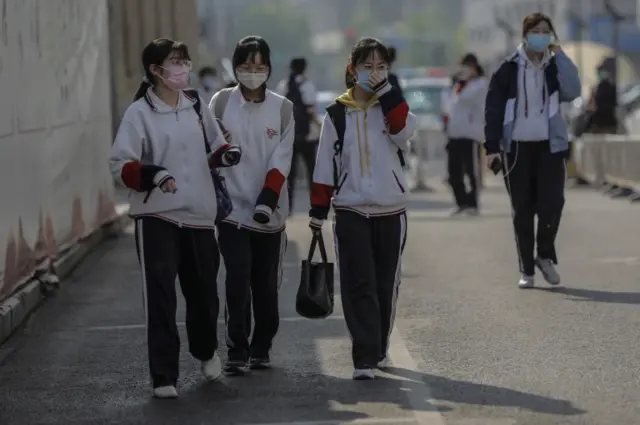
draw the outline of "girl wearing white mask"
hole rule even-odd
[[[279,326],[278,293],[282,277],[282,262],[286,245],[285,224],[289,206],[286,181],[292,162],[294,132],[293,106],[290,101],[266,88],[266,83],[271,73],[270,50],[265,40],[257,36],[248,36],[237,42],[232,61],[235,76],[239,84],[235,88],[221,90],[212,98],[210,107],[243,150],[243,161],[239,166],[222,170],[233,205],[233,212],[218,225],[219,242],[226,270],[226,338],[228,349],[228,359],[224,371],[228,376],[243,376],[248,369],[265,369],[270,367],[270,350]],[[255,325],[250,342],[252,309]]]
[[[227,144],[213,116],[193,90],[187,90],[191,63],[187,47],[182,43],[163,38],[155,40],[145,47],[142,54],[145,78],[134,98],[134,102],[124,113],[110,156],[111,171],[115,179],[130,189],[130,213],[135,219],[136,243],[142,272],[150,372],[154,396],[160,398],[176,398],[179,369],[180,342],[176,322],[176,296],[175,281],[178,276],[187,307],[186,327],[191,355],[202,362],[202,372],[208,380],[215,380],[221,375],[221,364],[217,353],[217,325],[219,305],[216,282],[219,264],[219,252],[215,234],[215,224],[218,207],[210,168],[235,165],[240,159],[240,149]]]
[[[385,368],[388,364],[389,339],[392,331],[400,282],[400,266],[407,233],[406,203],[408,194],[403,169],[406,147],[416,128],[416,117],[412,114],[401,92],[390,84],[387,77],[390,61],[389,51],[380,41],[372,38],[363,38],[353,47],[346,73],[347,91],[328,107],[322,127],[311,193],[310,228],[319,233],[332,205],[335,211],[334,234],[339,270],[342,303],[347,327],[352,339],[353,379],[366,380],[375,378],[375,367]]]

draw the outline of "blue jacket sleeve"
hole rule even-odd
[[[577,66],[572,61],[564,52],[560,50],[555,55],[557,70],[557,75],[559,86],[560,102],[571,102],[580,96],[582,87]]]
[[[485,139],[484,146],[487,154],[499,153],[501,149],[500,143],[503,137],[503,128],[504,116],[508,95],[509,76],[507,70],[507,64],[505,61],[496,71],[491,78],[485,102]]]

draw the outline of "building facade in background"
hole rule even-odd
[[[194,65],[198,67],[199,24],[196,9],[196,0],[108,0],[109,18],[109,30],[111,81],[113,114],[113,125],[117,125],[124,112],[130,103],[143,77],[141,54],[142,50],[149,41],[161,37],[167,37],[183,41],[189,46]]]

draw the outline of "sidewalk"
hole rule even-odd
[[[273,356],[274,370],[238,379],[226,378],[216,383],[205,383],[199,373],[198,365],[187,352],[183,325],[181,329],[183,343],[180,388],[181,398],[175,402],[150,399],[141,290],[133,238],[130,234],[107,242],[75,272],[73,281],[65,285],[60,294],[37,313],[29,325],[25,335],[4,350],[7,357],[0,367],[3,379],[0,401],[0,423],[4,425],[71,424],[251,424],[292,423],[321,420],[318,424],[330,424],[362,418],[378,418],[374,423],[413,423],[408,400],[402,387],[409,385],[400,380],[382,380],[369,386],[352,381],[348,339],[339,303],[333,317],[319,321],[304,320],[295,314],[294,299],[299,279],[300,251],[306,251],[309,240],[306,224],[301,220],[289,226],[289,245],[285,262],[285,279],[281,292],[281,311],[282,321]],[[185,316],[180,304],[178,321]],[[219,340],[224,341],[221,323]]]

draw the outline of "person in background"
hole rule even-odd
[[[177,275],[186,303],[186,327],[191,355],[201,361],[202,374],[209,380],[216,380],[221,375],[221,364],[217,352],[217,326],[219,303],[216,282],[219,264],[219,253],[215,230],[217,203],[210,168],[235,165],[240,157],[239,149],[226,143],[214,117],[198,98],[196,91],[185,91],[189,84],[190,56],[186,45],[180,42],[162,38],[149,43],[141,53],[145,78],[121,122],[110,155],[110,168],[115,179],[130,189],[130,215],[135,218],[136,243],[142,274],[144,309],[146,318],[149,364],[154,396],[160,398],[174,398],[178,396],[176,388],[179,372],[180,341],[176,321],[177,304],[175,282]],[[207,158],[204,143],[210,142],[212,154]],[[194,108],[200,106],[201,118]]]
[[[332,204],[335,210],[334,231],[341,286],[341,295],[347,327],[352,338],[353,379],[361,380],[375,379],[375,367],[384,368],[388,365],[387,352],[395,315],[400,279],[401,258],[407,234],[406,204],[407,200],[407,186],[402,167],[404,151],[416,128],[416,120],[399,90],[391,85],[387,78],[391,59],[387,48],[378,39],[364,38],[356,43],[351,52],[348,67],[347,92],[336,99],[336,104],[329,106],[323,123],[311,193],[310,226],[313,232],[320,232]],[[340,119],[344,124],[344,134],[339,136],[335,123]],[[336,141],[343,139],[342,149],[336,149]]]
[[[289,195],[289,213],[293,214],[293,206],[295,185],[298,177],[298,168],[299,158],[302,158],[306,171],[309,187],[311,186],[317,147],[317,140],[310,140],[311,127],[315,124],[320,125],[317,115],[316,106],[316,88],[312,81],[306,77],[307,62],[305,58],[300,57],[291,59],[289,77],[278,84],[276,91],[285,97],[293,103],[295,122],[295,130],[294,149],[290,173],[287,179]]]
[[[217,72],[215,68],[208,66],[199,69],[198,76],[199,86],[198,90],[201,97],[207,104],[210,102],[212,96],[221,88],[220,83],[217,76]]]
[[[607,67],[605,63],[598,67],[598,83],[594,88],[588,104],[589,122],[588,132],[598,134],[614,134],[618,133],[618,121],[616,113],[618,104],[617,95],[617,87],[613,79],[612,70]]]
[[[470,53],[463,57],[460,63],[461,69],[458,75],[459,80],[453,88],[448,104],[448,113],[447,134],[449,140],[447,146],[449,183],[452,189],[457,207],[453,214],[468,213],[474,215],[478,214],[478,179],[479,171],[478,162],[480,143],[483,138],[484,120],[484,104],[487,87],[483,69],[479,64],[476,56]],[[464,177],[468,179],[470,188],[467,190]]]
[[[236,167],[221,170],[233,205],[232,213],[218,225],[218,238],[226,270],[226,332],[228,356],[224,371],[228,376],[244,376],[248,366],[252,369],[266,369],[270,367],[270,350],[279,326],[278,292],[282,281],[282,263],[287,244],[285,226],[289,206],[287,189],[285,182],[290,170],[293,152],[294,130],[293,106],[290,101],[266,88],[266,83],[271,73],[270,47],[262,37],[248,36],[237,42],[232,59],[234,73],[239,85],[228,91],[219,91],[211,100],[210,109],[216,111],[221,94],[228,95],[219,118],[243,150],[243,161]],[[255,325],[251,333],[251,308]]]
[[[485,106],[485,147],[487,154],[487,166],[491,167],[493,160],[501,161],[506,187],[510,196],[521,277],[518,284],[520,288],[530,288],[534,286],[535,267],[539,268],[545,280],[552,285],[560,285],[560,276],[555,267],[558,261],[555,244],[564,204],[564,188],[566,177],[566,157],[569,148],[567,127],[560,112],[560,102],[572,102],[581,95],[581,84],[577,67],[558,45],[553,42],[557,38],[551,19],[543,13],[533,13],[524,18],[522,25],[522,43],[514,54],[505,60],[491,78]],[[533,226],[537,215],[537,233]]]
[[[401,95],[404,95],[398,78],[396,74],[392,72],[392,68],[396,61],[397,57],[397,52],[394,46],[388,45],[387,49],[389,53],[389,59],[390,61],[389,66],[390,68],[388,76],[388,80],[391,85],[399,91]]]

